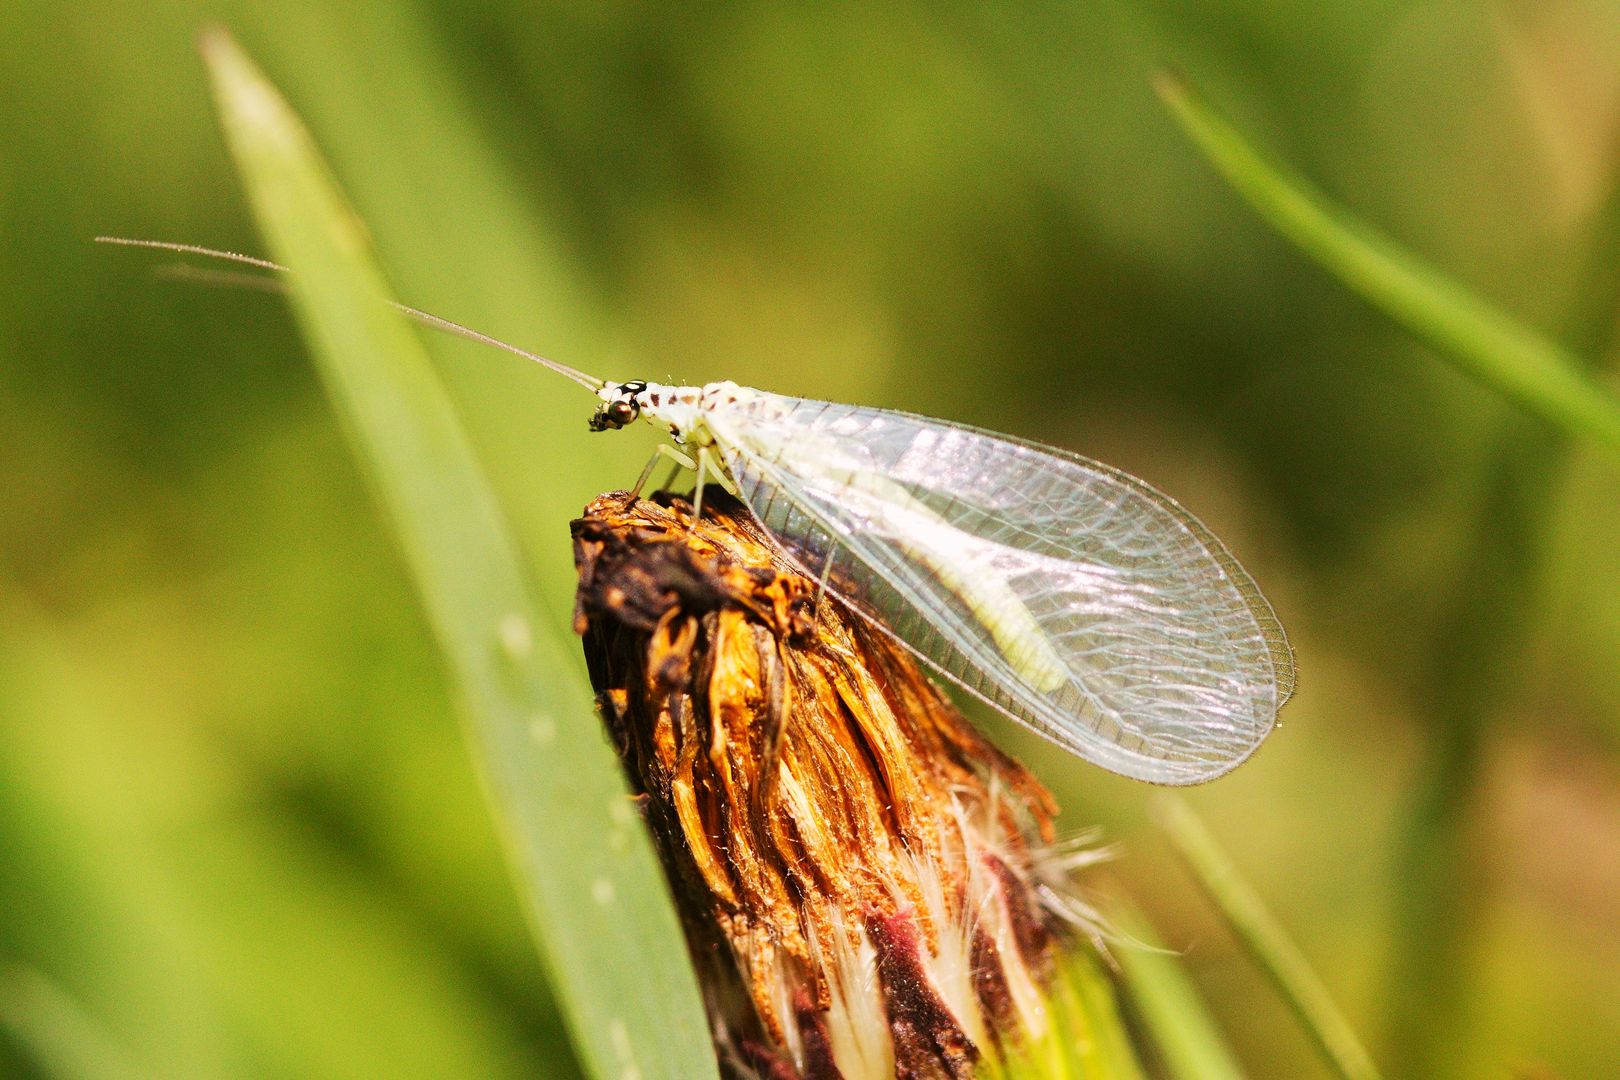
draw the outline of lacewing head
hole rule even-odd
[[[638,380],[616,385],[605,384],[597,390],[601,403],[589,423],[590,430],[596,432],[621,429],[640,418],[642,410],[640,395],[648,389],[647,382]]]

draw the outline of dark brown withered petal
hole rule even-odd
[[[877,952],[877,970],[887,994],[890,1030],[895,1041],[896,1077],[902,1080],[968,1080],[980,1052],[936,992],[924,972],[918,930],[909,913],[872,918],[868,924]]]
[[[1031,906],[1013,904],[1009,913],[1009,920],[1017,947],[1025,964],[1036,969],[1049,957],[1052,933],[1042,910]],[[1002,896],[1018,896],[1027,891],[1026,880],[1015,873],[1005,860],[996,854],[987,852],[981,857],[981,862],[997,882]]]
[[[748,1067],[764,1080],[846,1080],[837,1064],[820,1007],[801,991],[795,998],[794,1008],[803,1045],[804,1068],[802,1072],[772,1047],[749,1041],[739,1048],[740,1055]]]

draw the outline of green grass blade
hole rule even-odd
[[[232,41],[217,32],[203,46],[229,145],[273,257],[298,271],[290,280],[292,300],[322,376],[403,547],[482,753],[511,853],[527,891],[541,951],[582,1062],[595,1077],[685,1078],[716,1075],[714,1056],[681,933],[650,844],[639,826],[616,762],[601,735],[576,655],[537,606],[516,546],[425,352],[403,320],[386,306],[387,289],[367,250],[364,235],[296,116]]]
[[[1158,818],[1176,850],[1226,920],[1242,946],[1264,970],[1339,1077],[1349,1080],[1376,1080],[1381,1074],[1321,982],[1290,938],[1185,802],[1170,796],[1157,803]]]
[[[1208,102],[1178,76],[1162,72],[1155,85],[1172,114],[1228,182],[1275,228],[1352,289],[1449,358],[1460,370],[1570,435],[1594,441],[1615,457],[1620,457],[1620,400],[1581,373],[1582,365],[1566,350],[1490,305],[1313,190],[1306,182],[1267,162]]]
[[[1111,947],[1129,997],[1149,1037],[1163,1059],[1169,1075],[1177,1080],[1243,1080],[1244,1074],[1194,986],[1174,954],[1163,949],[1145,917],[1133,907],[1117,902],[1110,910],[1108,923],[1128,939]]]

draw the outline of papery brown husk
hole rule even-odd
[[[736,1074],[776,1077],[969,1077],[980,1059],[1039,1022],[1039,988],[1052,962],[1052,919],[1038,899],[1031,847],[1050,841],[1055,803],[1027,771],[983,740],[891,637],[829,597],[791,566],[739,503],[710,488],[700,523],[684,499],[629,500],[623,492],[602,496],[573,525],[580,585],[576,617],[602,713],[644,809],[675,891],[725,1062]]]

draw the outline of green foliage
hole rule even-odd
[[[1349,286],[1441,352],[1466,373],[1573,437],[1590,439],[1620,456],[1620,400],[1584,376],[1581,363],[1550,340],[1494,308],[1285,172],[1269,163],[1185,81],[1172,73],[1159,74],[1157,89],[1181,124],[1223,175],[1272,225]]]
[[[1124,1020],[1115,982],[1095,955],[1089,942],[1075,942],[1071,948],[1058,954],[1051,977],[1050,991],[1045,1003],[1046,1029],[1039,1038],[1003,1047],[1001,1055],[987,1055],[977,1074],[984,1080],[1143,1080],[1144,1076],[1135,1042]]]
[[[1303,687],[1260,756],[1188,800],[1213,827],[1390,1075],[1604,1074],[1620,1034],[1620,963],[1613,962],[1616,747],[1620,747],[1620,510],[1601,415],[1615,293],[1612,102],[1620,20],[1594,0],[1512,6],[1240,2],[1211,8],[1114,2],[1023,7],[579,4],[26,0],[0,5],[0,451],[9,468],[0,519],[0,960],[0,1073],[96,1071],[177,1077],[567,1077],[578,1072],[454,715],[458,697],[389,525],[367,487],[283,306],[261,295],[153,281],[151,259],[86,243],[109,231],[265,253],[221,144],[194,38],[202,22],[227,22],[293,103],[332,162],[399,297],[604,376],[750,382],[781,391],[918,410],[1068,446],[1143,474],[1207,519],[1263,582],[1299,647]],[[429,337],[425,344],[547,612],[560,621],[573,591],[566,523],[592,495],[632,480],[652,440],[584,432],[590,402],[573,386],[507,356]],[[1246,134],[1405,249],[1359,265],[1370,289],[1389,289],[1417,251],[1457,289],[1544,332],[1525,356],[1592,359],[1585,384],[1531,365],[1462,367],[1455,345],[1485,338],[1411,311],[1433,279],[1369,305],[1255,218],[1152,94],[1150,73],[1171,58]],[[1061,758],[987,718],[994,734],[1056,790],[1070,830],[1100,822],[1125,848],[1117,867],[1248,1076],[1293,1078],[1321,1067],[1293,1016],[1155,848],[1141,808],[1152,793]],[[558,724],[600,759],[597,723],[586,713]],[[1122,1008],[1146,1024],[1148,993],[1133,989]]]
[[[1121,900],[1110,906],[1110,925],[1119,936],[1111,948],[1131,1000],[1157,1053],[1163,1058],[1168,1074],[1181,1080],[1242,1080],[1244,1074],[1202,1000],[1199,992],[1175,954],[1163,946],[1142,914]]]
[[[533,919],[553,986],[586,1067],[598,1077],[696,1077],[714,1073],[714,1060],[680,930],[647,836],[640,827],[611,750],[580,721],[594,710],[559,621],[538,608],[508,528],[428,359],[395,310],[366,251],[362,229],[340,196],[303,128],[276,92],[223,33],[215,30],[203,42],[225,131],[272,253],[288,267],[291,296],[330,393],[395,528],[462,698],[491,783],[512,859],[533,906]]]
[[[1202,823],[1182,801],[1169,796],[1160,802],[1160,820],[1176,849],[1253,960],[1263,969],[1342,1080],[1378,1080],[1379,1072],[1319,978],[1250,885],[1241,876]]]
[[[1523,627],[1537,603],[1550,496],[1562,479],[1565,454],[1545,433],[1514,422],[1502,432],[1471,542],[1457,569],[1453,595],[1443,611],[1427,674],[1434,689],[1427,706],[1436,735],[1425,780],[1416,787],[1398,866],[1405,886],[1399,898],[1388,1024],[1405,1072],[1425,1075],[1454,1069],[1465,991],[1458,977],[1475,919],[1480,856],[1471,847],[1489,721],[1495,699],[1512,680],[1525,639]],[[1351,288],[1433,346],[1459,369],[1571,438],[1592,442],[1612,456],[1620,450],[1620,399],[1585,375],[1589,364],[1474,295],[1265,159],[1183,79],[1161,71],[1159,95],[1206,156],[1266,220]],[[1254,896],[1239,884],[1229,887],[1232,870],[1196,819],[1178,803],[1166,813],[1179,848],[1343,1077],[1373,1076],[1372,1065],[1318,982]],[[1615,232],[1620,213],[1620,187],[1611,175],[1595,221],[1593,251],[1567,320],[1579,340],[1605,353],[1613,341],[1616,312]]]

